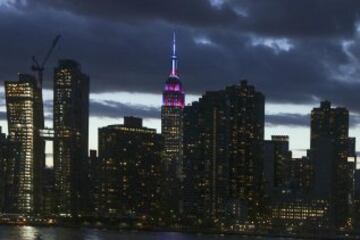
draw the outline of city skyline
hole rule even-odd
[[[136,1],[90,0],[80,4],[79,0],[0,0],[0,105],[0,227],[7,225],[19,227],[14,233],[20,233],[23,228],[40,226],[50,230],[70,228],[77,229],[86,240],[88,228],[125,233],[130,231],[136,235],[144,231],[169,232],[193,234],[198,233],[224,237],[228,234],[236,234],[241,237],[280,238],[287,237],[304,238],[357,239],[360,235],[360,3],[356,0],[208,0]],[[32,239],[43,239],[39,229]]]
[[[116,123],[121,123],[123,115],[133,115],[145,118],[144,125],[160,130],[161,90],[169,65],[172,32],[176,30],[178,37],[178,54],[181,60],[181,75],[187,95],[186,102],[188,104],[197,99],[206,89],[219,90],[225,86],[237,83],[242,78],[248,79],[266,95],[266,123],[265,135],[267,140],[272,135],[286,134],[290,136],[290,147],[298,156],[305,155],[304,150],[310,147],[310,111],[322,100],[329,100],[335,105],[349,108],[351,115],[350,120],[351,126],[350,135],[359,138],[360,133],[357,100],[358,85],[357,40],[359,35],[358,24],[356,17],[356,2],[349,1],[337,8],[336,1],[327,2],[326,12],[319,5],[314,6],[320,14],[311,13],[306,21],[289,29],[268,14],[263,13],[264,3],[254,5],[247,1],[201,1],[193,6],[193,11],[205,14],[188,19],[186,14],[179,14],[173,18],[153,8],[148,9],[149,13],[142,15],[124,13],[134,11],[135,6],[130,2],[124,3],[124,9],[117,5],[113,6],[119,12],[123,12],[127,19],[116,16],[109,17],[97,12],[95,8],[79,8],[70,1],[68,5],[54,4],[49,1],[21,1],[17,2],[2,0],[0,6],[2,20],[3,37],[1,41],[18,42],[21,37],[29,40],[21,43],[21,52],[17,44],[2,44],[0,59],[2,63],[0,77],[5,80],[17,79],[16,72],[28,72],[32,55],[44,56],[45,48],[56,34],[64,35],[45,70],[45,100],[51,101],[51,93],[52,72],[59,58],[72,58],[82,63],[85,71],[92,77],[90,112],[90,149],[97,149],[97,128]],[[298,24],[298,20],[286,14],[285,7],[277,7],[275,0],[269,8]],[[308,0],[301,3],[289,3],[285,6],[290,9],[301,9],[296,14],[301,14],[309,5]],[[272,24],[271,31],[260,26],[266,25],[265,17]],[[32,28],[46,30],[36,34],[25,30]],[[175,1],[174,5],[181,12],[185,7]],[[16,29],[6,24],[10,20],[16,24]],[[165,2],[164,9],[171,10],[171,6]],[[241,28],[233,28],[232,24],[240,23]],[[6,123],[2,120],[0,124],[6,131]],[[82,29],[83,34],[78,33],[74,29]],[[219,30],[219,25],[224,26],[224,30]],[[215,24],[210,30],[208,24]],[[4,114],[4,104],[0,108]],[[138,9],[142,14],[146,10]],[[246,16],[246,20],[241,20],[242,16]],[[47,120],[47,126],[52,127]]]

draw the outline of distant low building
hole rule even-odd
[[[271,217],[272,231],[277,232],[281,231],[291,233],[317,233],[324,230],[328,228],[330,213],[330,209],[329,202],[325,200],[315,200],[305,196],[304,195],[300,196],[296,194],[289,195],[285,193],[282,198],[277,197],[272,202],[270,206],[271,212]]]
[[[290,180],[290,164],[292,157],[292,153],[289,149],[289,136],[284,136],[277,135],[273,136],[271,140],[266,140],[264,143],[264,171],[265,191],[268,196],[272,194],[275,191],[281,191],[289,188]]]

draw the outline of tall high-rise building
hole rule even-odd
[[[343,229],[349,225],[350,212],[353,193],[353,175],[355,166],[354,162],[348,161],[348,157],[353,157],[355,153],[353,139],[349,138],[349,113],[347,109],[338,107],[333,109],[330,102],[324,100],[318,108],[314,108],[311,113],[311,148],[309,152],[309,156],[314,165],[314,198],[323,199],[330,202],[330,224],[338,229]]]
[[[33,76],[20,73],[18,81],[9,81],[5,82],[6,101],[8,122],[9,140],[18,144],[20,152],[19,162],[15,169],[15,180],[16,184],[14,210],[21,213],[28,213],[41,212],[42,201],[42,176],[45,165],[45,156],[44,151],[45,145],[44,141],[40,138],[40,129],[43,129],[44,125],[43,107],[42,103],[41,90],[39,84]]]
[[[185,97],[183,87],[177,72],[177,65],[176,48],[175,35],[174,33],[173,44],[173,49],[171,59],[171,72],[166,82],[163,94],[163,104],[161,110],[161,120],[162,134],[164,141],[163,163],[166,169],[165,178],[167,192],[165,195],[172,197],[164,202],[171,203],[169,206],[170,210],[176,212],[182,208],[181,193],[181,188],[183,177],[183,111],[185,103]]]
[[[59,60],[59,66],[55,68],[54,77],[54,116],[53,120],[54,134],[54,144],[53,148],[54,154],[54,168],[57,208],[58,213],[71,214],[75,215],[84,212],[87,206],[88,182],[87,180],[88,176],[87,172],[88,168],[88,133],[89,111],[89,77],[82,72],[80,64],[72,60]]]
[[[161,136],[157,134],[155,129],[150,129],[142,126],[142,119],[133,117],[125,117],[123,125],[111,125],[99,129],[99,163],[94,172],[96,189],[95,206],[95,210],[100,216],[117,217],[139,217],[145,215],[154,217],[155,212],[159,210],[160,206],[160,186],[161,180],[160,176],[161,166]]]
[[[188,216],[195,216],[199,218],[209,218],[216,219],[229,213],[234,214],[233,209],[240,209],[236,211],[237,215],[231,219],[238,219],[242,212],[246,212],[252,219],[256,219],[259,211],[262,188],[263,163],[262,148],[264,133],[264,95],[256,90],[253,86],[247,84],[247,81],[241,81],[241,84],[228,87],[224,90],[208,92],[200,98],[198,102],[193,102],[191,106],[186,106],[184,112],[184,137],[185,195],[185,210]]]

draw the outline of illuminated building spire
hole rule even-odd
[[[177,76],[176,69],[177,71],[177,65],[176,48],[176,35],[174,31],[173,35],[173,39],[172,52],[171,61],[172,63],[170,76]]]
[[[183,109],[185,105],[185,99],[182,84],[179,77],[177,73],[177,67],[176,46],[176,36],[174,31],[173,36],[173,42],[171,58],[171,71],[169,76],[166,82],[164,91],[163,96],[163,105],[168,107],[172,107],[179,108]]]

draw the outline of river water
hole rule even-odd
[[[35,240],[39,239],[46,240],[115,240],[221,240],[258,239],[263,240],[272,238],[250,237],[243,237],[232,235],[233,236],[211,235],[192,234],[176,233],[143,232],[121,232],[101,230],[91,229],[79,229],[55,227],[42,227],[20,226],[0,226],[0,240]],[[36,237],[40,235],[40,239]]]

